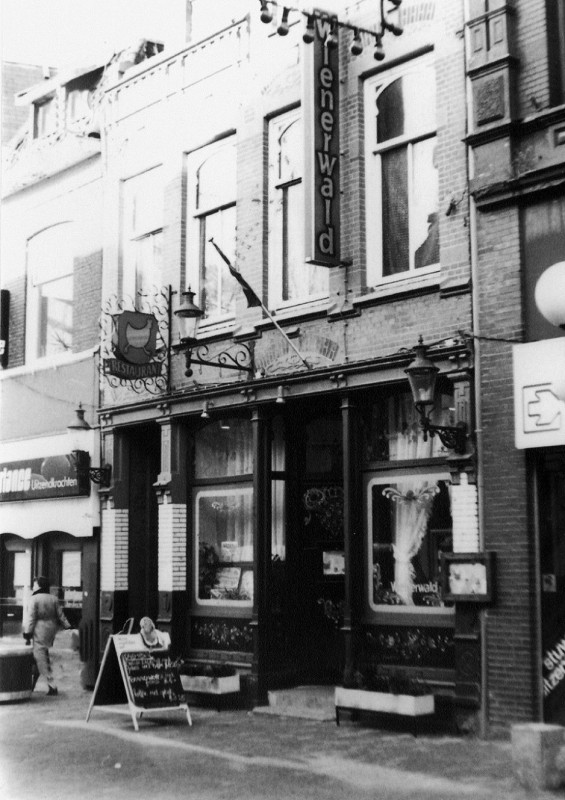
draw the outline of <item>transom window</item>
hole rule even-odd
[[[124,230],[123,245],[123,292],[135,297],[139,294],[149,294],[161,285],[162,277],[163,204],[164,200],[162,167],[155,167],[125,181],[123,187]]]
[[[366,203],[367,255],[367,281],[369,285],[401,279],[437,269],[439,262],[439,195],[436,153],[436,112],[435,69],[430,60],[426,58],[371,79],[365,84],[367,191]]]
[[[188,283],[198,291],[200,305],[204,312],[204,321],[217,322],[234,318],[238,285],[231,275],[226,264],[210,241],[212,238],[231,263],[235,265],[236,225],[236,155],[235,142],[230,138],[190,154],[188,161],[189,201],[188,216]]]
[[[269,131],[269,302],[271,306],[295,305],[326,297],[328,293],[328,268],[305,263],[304,246],[304,190],[302,181],[303,171],[303,153],[304,149],[301,118],[298,109],[271,120]]]
[[[30,238],[27,243],[28,283],[28,296],[26,322],[26,356],[29,361],[72,351],[73,343],[73,290],[74,286],[73,271],[73,256],[71,234],[72,226],[68,223],[61,223],[45,230]]]

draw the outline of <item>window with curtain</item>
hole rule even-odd
[[[194,486],[193,490],[194,552],[196,599],[197,605],[224,605],[249,606],[253,604],[254,584],[252,453],[252,431],[250,420],[231,418],[211,423],[196,434],[194,452]]]
[[[197,292],[200,307],[204,310],[204,322],[220,322],[234,317],[238,284],[231,275],[225,262],[211,242],[212,238],[235,267],[236,231],[236,156],[235,137],[231,137],[190,154],[188,161],[188,216],[187,268],[188,282]]]
[[[452,529],[449,492],[449,473],[423,469],[372,475],[367,482],[369,594],[369,606],[375,610],[425,611],[433,614],[444,609],[440,595],[440,568],[441,552],[452,552]]]
[[[53,356],[72,351],[74,327],[73,302],[74,285],[72,240],[71,236],[72,224],[62,223],[46,229],[29,239],[27,245],[28,286],[26,324],[26,359],[31,360]]]
[[[365,83],[366,179],[367,280],[369,286],[423,274],[439,267],[439,188],[436,153],[436,113],[435,70],[430,58],[423,58],[385,74],[379,74]]]
[[[150,294],[161,286],[162,276],[163,207],[164,201],[163,172],[161,167],[156,167],[124,181],[123,187],[123,292],[133,297]]]
[[[269,124],[269,303],[271,307],[299,304],[326,297],[328,293],[328,268],[305,263],[304,248],[304,193],[302,181],[304,148],[301,117],[298,109],[276,117]]]

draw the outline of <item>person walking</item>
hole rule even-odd
[[[48,686],[48,695],[57,695],[58,693],[52,670],[49,649],[53,645],[56,634],[59,628],[70,629],[71,626],[61,609],[57,598],[49,592],[49,580],[43,576],[39,576],[34,579],[33,590],[29,606],[29,621],[23,633],[24,640],[29,644],[33,638],[33,654],[40,674],[46,678]]]

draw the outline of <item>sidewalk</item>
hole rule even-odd
[[[92,693],[81,688],[79,655],[71,649],[70,634],[59,634],[52,656],[60,694],[49,698],[41,678],[30,701],[0,705],[0,795],[7,800],[30,800],[41,797],[51,800],[130,800],[217,799],[335,800],[347,797],[395,800],[410,798],[429,800],[543,800],[564,794],[547,792],[527,792],[513,781],[510,742],[397,733],[349,721],[344,714],[342,724],[257,714],[239,710],[215,710],[191,705],[192,728],[178,710],[140,719],[140,732],[134,731],[130,715],[104,712],[95,706],[87,724],[85,720]]]

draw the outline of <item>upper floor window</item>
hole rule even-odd
[[[303,168],[303,150],[302,121],[298,109],[272,119],[269,129],[269,302],[271,307],[294,305],[325,297],[328,293],[328,268],[305,263],[304,257],[304,191],[302,182]]]
[[[435,70],[429,59],[421,59],[384,75],[380,74],[365,83],[367,191],[366,203],[367,253],[367,285],[413,276],[437,268],[439,261],[439,193],[436,154],[436,111]]]
[[[42,231],[28,240],[27,249],[28,284],[26,324],[26,356],[29,361],[71,351],[73,343],[73,291],[74,287],[72,242],[70,232],[71,227],[69,223],[62,223]]]
[[[565,3],[557,1],[546,3],[548,17],[546,26],[548,39],[548,65],[550,84],[550,99],[551,105],[560,105],[565,103]]]
[[[57,126],[57,121],[56,98],[52,97],[35,104],[34,115],[34,138],[38,138],[46,136],[55,131]]]
[[[123,238],[123,292],[132,296],[151,293],[153,289],[160,286],[162,277],[163,201],[164,203],[162,167],[156,167],[125,181],[123,187],[123,207],[124,211]]]
[[[187,282],[197,288],[201,306],[208,322],[217,322],[234,316],[237,284],[230,274],[226,264],[210,241],[212,238],[233,265],[235,258],[236,236],[236,155],[235,142],[230,138],[192,153],[188,160],[188,243]]]

